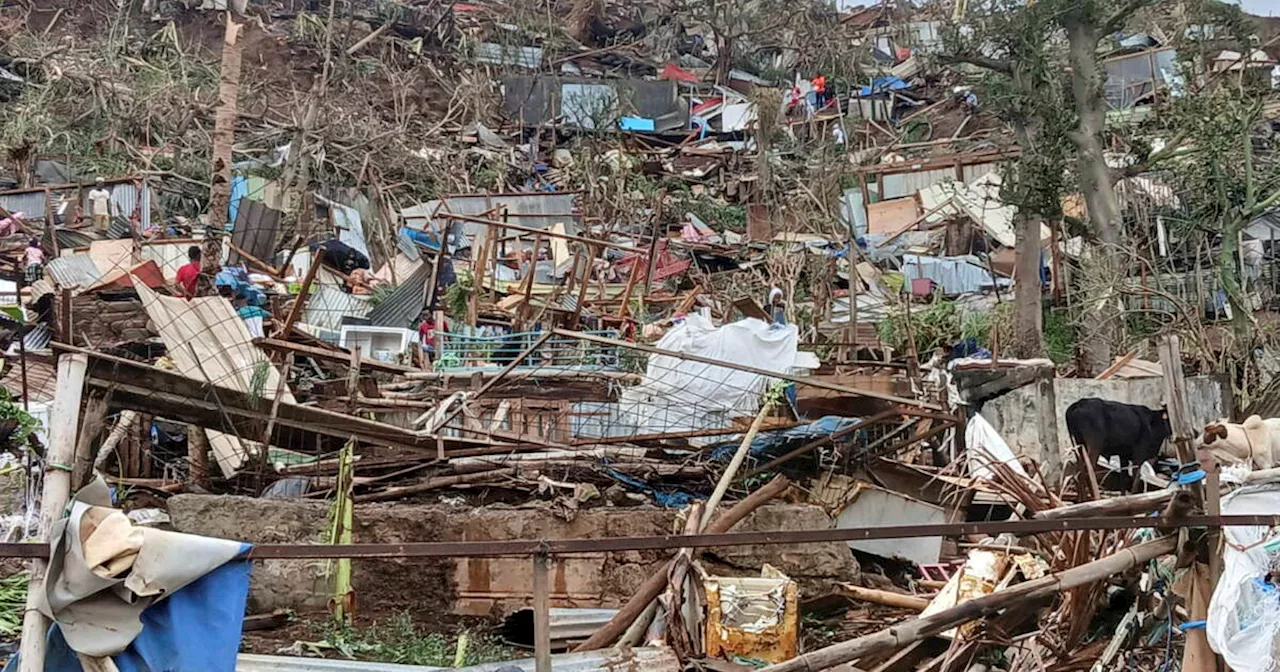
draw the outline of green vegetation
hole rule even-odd
[[[1043,336],[1045,349],[1050,359],[1057,365],[1061,365],[1072,359],[1075,354],[1078,338],[1078,328],[1077,324],[1064,309],[1049,309],[1044,312],[1043,319]]]
[[[21,631],[25,608],[29,577],[27,573],[24,572],[0,579],[0,635],[7,639],[17,638]]]
[[[1000,334],[1012,334],[1011,323],[1012,303],[999,304],[993,312],[962,311],[956,302],[948,300],[937,300],[925,310],[912,311],[910,328],[918,354],[922,360],[927,359],[933,350],[947,344],[952,344],[964,339],[975,338],[984,345],[990,345],[993,328]],[[901,353],[908,349],[908,327],[905,312],[898,312],[877,325],[880,340]]]
[[[8,438],[12,445],[20,445],[25,443],[32,434],[40,428],[40,422],[22,409],[21,405],[15,402],[7,390],[0,388],[0,421],[16,421],[17,425]]]
[[[329,621],[316,632],[324,639],[314,642],[301,642],[301,646],[317,653],[333,651],[347,658],[400,664],[445,667],[452,667],[459,656],[459,644],[465,649],[461,653],[463,665],[475,665],[519,658],[519,654],[503,644],[494,635],[464,631],[455,636],[422,632],[407,613],[402,613],[367,626],[338,626]]]

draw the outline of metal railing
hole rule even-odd
[[[506,366],[535,344],[545,334],[541,332],[526,332],[492,335],[445,332],[440,334],[440,350],[437,354],[435,368],[440,371],[453,371],[490,368],[499,369]],[[620,363],[618,347],[560,336],[552,336],[516,368],[540,368],[606,370],[618,370]],[[618,333],[613,330],[583,332],[614,339]]]

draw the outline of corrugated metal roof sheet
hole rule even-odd
[[[260,202],[245,198],[239,205],[232,235],[232,243],[260,260],[268,261],[274,255],[277,236],[282,215],[280,211],[269,207]],[[233,250],[228,253],[228,263],[237,264],[242,262],[240,253]]]
[[[55,229],[59,249],[88,247],[93,241],[99,239],[94,235],[80,230],[64,229]]]
[[[33,357],[28,357],[26,364],[27,389],[30,396],[30,401],[49,401],[53,399],[56,388],[56,369],[53,364]],[[23,391],[22,378],[22,366],[19,358],[6,358],[4,374],[0,378],[0,383],[15,399],[20,397]]]
[[[578,234],[578,218],[574,213],[577,194],[539,193],[465,195],[430,201],[404,209],[401,213],[409,226],[422,230],[434,225],[439,230],[443,230],[445,220],[438,217],[438,213],[449,213],[478,217],[489,211],[506,207],[511,223],[530,228],[546,229],[557,223],[565,223],[567,233]],[[491,228],[483,224],[467,222],[456,222],[454,230],[472,239]]]
[[[44,324],[40,324],[29,330],[23,340],[26,351],[43,350],[47,349],[53,338],[53,330],[48,326]]]
[[[10,213],[19,212],[23,213],[26,218],[43,220],[45,213],[46,194],[42,191],[27,193],[0,195],[0,206]]]
[[[53,279],[56,285],[64,289],[80,287],[88,287],[95,283],[101,276],[101,272],[88,253],[74,253],[56,258],[49,261],[45,269]]]
[[[417,244],[412,241],[406,234],[401,233],[396,235],[396,242],[398,250],[411,260],[415,261],[421,258],[421,254]]]
[[[497,43],[485,42],[477,45],[475,51],[475,57],[478,62],[495,65],[523,67],[529,69],[536,69],[540,67],[543,56],[543,48],[530,46],[505,45]]]
[[[367,316],[372,309],[369,296],[350,294],[333,285],[317,283],[313,286],[303,313],[302,322],[315,327],[332,331],[340,330],[343,317],[351,317],[362,318]]]
[[[424,263],[416,272],[400,284],[373,309],[367,316],[373,326],[408,328],[421,313],[425,302],[427,284],[432,274],[432,266]]]

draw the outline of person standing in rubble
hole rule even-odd
[[[815,100],[815,110],[820,111],[827,105],[827,80],[824,74],[820,74],[811,81],[814,90]]]
[[[43,278],[43,266],[45,262],[45,256],[38,238],[32,237],[25,251],[25,264],[26,268],[25,277],[27,284],[31,284],[38,281]]]
[[[104,233],[108,229],[110,222],[110,202],[111,192],[106,189],[104,178],[98,177],[95,183],[95,188],[89,192],[88,197],[91,207],[91,213],[95,229]]]
[[[181,296],[189,300],[196,296],[197,283],[201,270],[201,263],[202,253],[200,247],[196,245],[191,245],[188,251],[189,262],[178,269],[176,281]]]
[[[770,290],[768,305],[770,306],[769,311],[772,318],[772,325],[786,325],[785,310],[785,302],[782,289],[775,287]]]

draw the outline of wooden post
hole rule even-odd
[[[660,238],[665,237],[665,232],[661,224],[662,216],[662,210],[665,200],[666,193],[664,189],[656,196],[654,208],[654,221],[653,234],[647,258],[648,263],[645,278],[645,288],[644,295],[647,300],[652,291],[653,276],[655,272],[659,242]],[[633,273],[639,266],[644,260],[637,260]]]
[[[65,344],[74,345],[72,313],[73,309],[73,295],[71,289],[63,289],[60,296],[61,309],[59,331],[59,340]]]
[[[535,665],[536,672],[552,672],[551,662],[549,572],[549,557],[544,553],[539,553],[533,557],[533,582]]]
[[[208,459],[210,448],[208,437],[205,428],[193,425],[188,425],[187,439],[188,443],[188,479],[191,484],[209,491],[212,487]]]
[[[1039,402],[1038,414],[1039,420],[1040,444],[1042,448],[1040,469],[1049,482],[1057,482],[1062,474],[1062,460],[1061,447],[1058,442],[1058,434],[1055,379],[1056,373],[1053,367],[1045,367],[1037,382],[1037,398]]]
[[[574,311],[569,323],[569,328],[576,330],[579,324],[583,307],[590,282],[591,272],[598,249],[594,246],[588,246],[583,257],[582,270],[576,303],[574,307]]]
[[[530,261],[524,277],[520,293],[524,296],[524,300],[519,309],[517,315],[518,329],[523,330],[531,312],[532,288],[536,273],[539,252],[543,238],[541,233],[535,235]]]
[[[55,395],[51,416],[60,420],[50,425],[50,444],[44,475],[39,529],[37,542],[48,543],[51,526],[62,517],[71,493],[71,464],[75,455],[79,414],[87,368],[87,354],[63,354],[58,360],[58,371]],[[30,563],[30,580],[22,631],[20,672],[44,672],[45,662],[46,633],[50,625],[49,619],[36,609],[36,596],[45,589],[47,562],[41,558]]]
[[[358,405],[359,395],[359,378],[361,351],[361,346],[356,345],[351,348],[351,364],[348,371],[347,390],[348,397],[347,408],[347,413],[354,413]]]
[[[105,424],[107,411],[107,397],[99,393],[90,395],[85,403],[77,439],[71,484],[72,491],[87,485],[92,474],[92,468],[94,461],[93,444]]]
[[[1158,350],[1164,380],[1165,396],[1165,404],[1172,434],[1171,439],[1176,446],[1178,458],[1183,465],[1197,462],[1194,451],[1194,443],[1195,429],[1192,425],[1186,393],[1185,382],[1182,369],[1179,337],[1175,334],[1160,339]],[[1198,506],[1203,506],[1205,499],[1203,482],[1190,488]]]
[[[294,325],[301,315],[306,303],[312,285],[321,265],[321,260],[325,253],[325,246],[319,246],[312,255],[310,265],[297,297],[288,314],[284,323],[276,334],[275,338],[282,338],[286,340]]]

